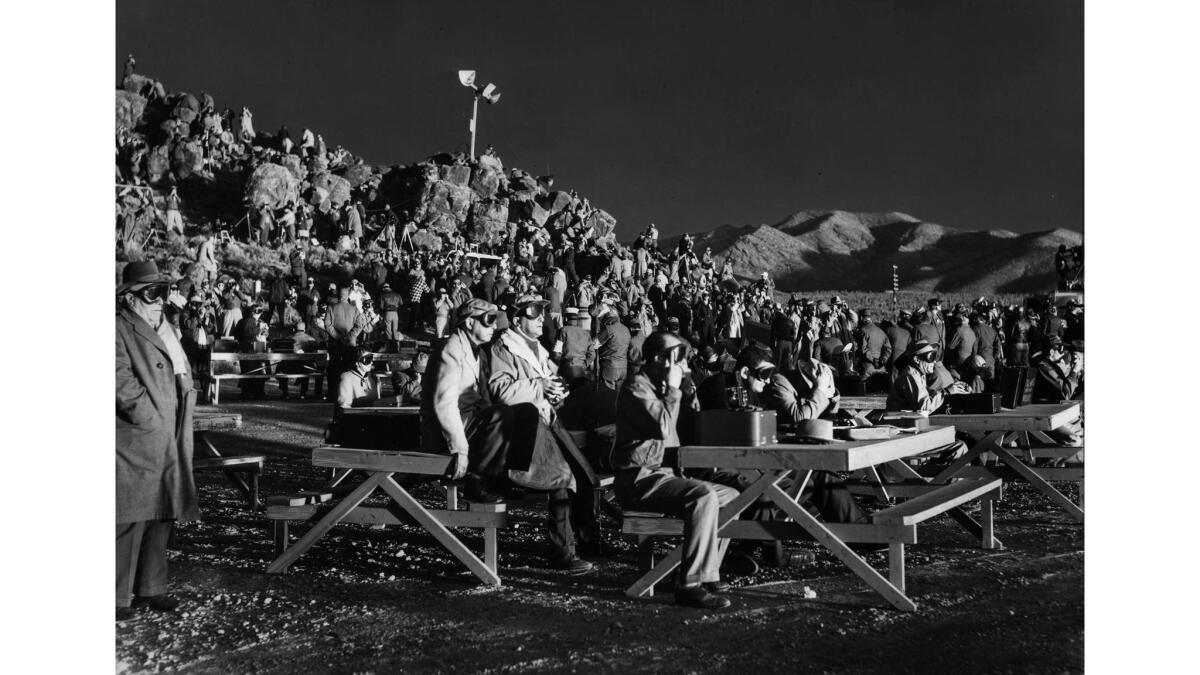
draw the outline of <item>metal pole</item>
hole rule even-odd
[[[473,103],[473,109],[470,127],[471,134],[470,155],[470,160],[474,162],[475,156],[475,144],[476,138],[477,116],[479,96],[476,93]]]

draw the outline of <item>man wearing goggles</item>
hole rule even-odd
[[[729,600],[716,594],[728,586],[720,582],[719,569],[726,545],[717,536],[718,509],[736,498],[738,491],[730,487],[679,476],[670,468],[663,466],[665,452],[680,445],[676,429],[682,396],[680,387],[685,371],[686,345],[679,336],[657,331],[647,337],[643,345],[644,364],[639,372],[624,385],[617,400],[616,439],[610,455],[611,464],[616,470],[614,491],[622,508],[658,511],[686,519],[683,554],[675,595],[676,604],[706,609],[720,609],[730,606]]]
[[[531,439],[533,447],[529,468],[525,470],[508,469],[508,479],[522,487],[549,491],[548,539],[551,547],[548,563],[550,567],[578,575],[589,571],[593,566],[575,555],[575,536],[571,522],[572,503],[571,492],[579,496],[588,480],[581,463],[587,462],[557,421],[555,408],[565,398],[567,391],[547,350],[539,341],[545,326],[547,301],[535,294],[527,293],[517,298],[509,311],[510,323],[488,350],[490,360],[489,393],[495,402],[513,407],[513,436],[519,439]],[[586,500],[579,499],[580,515],[590,513],[591,495],[589,490]],[[536,417],[527,415],[525,408],[536,409]]]
[[[930,391],[927,378],[935,373],[936,365],[940,360],[939,345],[923,340],[911,344],[910,351],[896,361],[897,373],[888,395],[887,411],[911,411],[933,413],[945,404],[945,395],[967,393],[968,389],[963,382],[955,381],[940,391]],[[949,462],[965,453],[967,447],[960,440],[927,452],[922,455],[936,458],[937,462]]]
[[[116,320],[116,619],[131,618],[134,595],[153,610],[169,611],[178,607],[178,600],[167,594],[168,582],[166,547],[173,522],[198,519],[199,513],[192,473],[192,415],[196,396],[187,357],[171,326],[163,320],[163,307],[170,279],[161,274],[153,261],[128,263],[116,292],[120,307]]]

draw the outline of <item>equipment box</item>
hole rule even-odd
[[[982,393],[978,394],[954,394],[946,396],[946,414],[993,414],[999,412],[1001,408],[1001,394],[994,394]]]
[[[696,414],[695,431],[695,444],[712,446],[712,445],[753,447],[775,443],[777,439],[776,415],[774,411],[750,411],[704,410]]]
[[[894,426],[900,428],[914,428],[918,430],[924,430],[930,428],[930,422],[928,416],[917,413],[893,412],[888,412],[881,417],[878,424]]]

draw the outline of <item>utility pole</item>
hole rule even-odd
[[[898,265],[892,265],[893,274],[892,275],[892,294],[893,322],[898,321],[898,292],[899,288]]]
[[[475,158],[478,106],[481,97],[490,104],[497,103],[501,95],[494,84],[490,83],[482,88],[475,85],[475,78],[476,74],[474,70],[460,70],[458,73],[461,85],[472,89],[474,93],[472,114],[469,128],[471,136],[470,147],[470,157],[473,162]]]

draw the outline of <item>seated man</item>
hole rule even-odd
[[[549,507],[550,540],[555,550],[551,563],[565,568],[572,565],[581,574],[593,565],[574,556],[574,530],[570,519],[573,510],[570,492],[586,494],[587,498],[575,500],[577,516],[590,516],[593,494],[589,480],[581,465],[584,460],[568,434],[558,425],[555,408],[567,393],[547,350],[540,342],[549,302],[534,294],[523,294],[515,300],[509,311],[510,325],[489,348],[490,361],[489,392],[496,402],[508,405],[534,405],[540,419],[535,435],[532,461],[528,471],[509,470],[509,479],[521,486],[550,492]],[[584,522],[582,530],[595,542],[595,523]]]
[[[306,332],[306,324],[302,320],[295,323],[295,332],[289,337],[294,353],[304,353],[313,351],[319,348],[319,344],[315,338]],[[310,372],[303,362],[293,361],[283,361],[277,365],[276,372],[286,374],[305,374]],[[279,378],[278,383],[282,393],[282,399],[289,399],[289,378]],[[309,386],[309,378],[305,377],[299,380],[300,398],[306,398]]]
[[[704,481],[680,477],[671,469],[662,467],[666,450],[680,446],[676,428],[682,394],[680,388],[684,371],[682,367],[686,346],[680,337],[664,332],[654,332],[643,343],[644,363],[640,371],[625,383],[618,398],[615,441],[612,451],[612,463],[616,469],[614,492],[623,509],[656,511],[683,518],[685,522],[683,553],[675,595],[676,604],[707,609],[718,609],[730,606],[729,600],[716,594],[727,587],[719,581],[719,567],[726,545],[716,535],[720,507],[733,501],[738,493],[735,489]]]
[[[1031,399],[1033,403],[1057,403],[1071,400],[1079,384],[1083,369],[1083,352],[1068,350],[1059,336],[1053,335],[1045,339],[1044,345],[1040,353],[1033,354],[1036,376]],[[1083,441],[1081,419],[1077,419],[1046,433],[1052,438],[1067,447],[1082,447]],[[1070,458],[1070,462],[1083,462],[1083,453],[1081,452]]]
[[[383,407],[399,405],[397,397],[380,397],[378,384],[374,371],[374,355],[366,346],[359,346],[354,349],[352,367],[340,375],[335,398],[335,419],[343,409],[354,407]]]
[[[391,377],[393,390],[398,398],[402,400],[404,405],[419,405],[422,399],[421,380],[429,362],[429,353],[422,352],[417,354],[407,369],[392,373]]]
[[[509,471],[529,471],[532,465],[539,412],[533,403],[506,404],[493,402],[487,385],[484,346],[492,340],[495,331],[497,306],[482,299],[472,298],[455,310],[453,331],[431,359],[422,382],[423,396],[421,403],[421,442],[426,451],[451,454],[454,458],[447,475],[453,480],[465,479],[464,495],[469,501],[494,502],[502,498],[496,491],[512,490]],[[574,534],[555,530],[550,543],[556,549],[550,559],[551,566],[573,573],[582,573],[591,568],[590,564],[575,557],[564,542],[570,542]],[[552,518],[552,527],[563,524]]]
[[[910,350],[896,361],[897,373],[888,395],[886,406],[887,411],[909,411],[932,413],[943,407],[946,394],[968,393],[965,383],[955,381],[941,391],[931,391],[928,387],[928,377],[935,372],[935,364],[939,362],[938,346],[923,339],[910,345]],[[966,446],[961,440],[922,454],[936,459],[940,462],[949,462],[965,454]]]
[[[830,400],[837,395],[832,383],[832,374],[827,365],[818,363],[820,376],[815,386],[809,386],[800,393],[789,379],[775,370],[770,351],[763,347],[751,344],[739,353],[734,375],[738,385],[746,389],[750,403],[776,412],[778,423],[794,426],[803,420],[817,419],[828,410]],[[814,471],[801,501],[811,500],[827,522],[848,523],[867,523],[867,518],[837,475],[827,471]],[[725,472],[720,472],[709,479],[730,485],[723,478]],[[741,480],[731,485],[742,489],[748,486],[739,474],[735,474]]]

